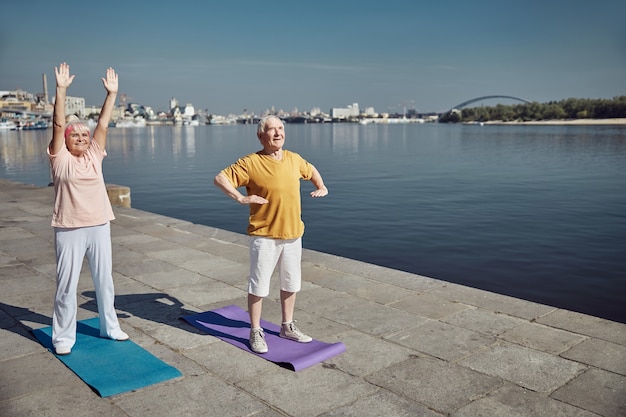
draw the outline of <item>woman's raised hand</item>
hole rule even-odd
[[[62,62],[59,67],[55,67],[55,74],[57,86],[66,88],[70,86],[75,76],[74,75],[70,75],[70,71],[69,64]]]
[[[110,93],[118,93],[118,76],[113,68],[109,67],[106,72],[106,78],[101,78],[105,89]]]

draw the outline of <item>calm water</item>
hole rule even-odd
[[[286,148],[300,153],[319,168],[331,193],[324,199],[309,199],[310,182],[303,182],[303,205],[306,230],[303,242],[309,248],[602,317],[626,323],[626,138],[626,127],[382,125],[326,124],[322,125],[288,125]],[[245,234],[247,208],[229,199],[211,184],[216,173],[238,157],[259,149],[254,126],[227,126],[111,128],[105,170],[106,182],[130,186],[133,207]],[[51,131],[0,132],[0,177],[45,186],[50,180],[45,150]]]

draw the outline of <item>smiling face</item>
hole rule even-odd
[[[65,142],[66,146],[70,153],[76,156],[82,156],[83,154],[88,148],[91,142],[90,132],[88,128],[81,123],[75,123],[70,125],[66,128],[65,135]]]
[[[273,153],[279,151],[283,147],[285,140],[285,131],[283,122],[277,117],[270,117],[264,121],[264,126],[258,131],[258,137],[264,149],[268,153]]]

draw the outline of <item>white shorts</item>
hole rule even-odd
[[[301,288],[301,265],[302,245],[301,238],[285,240],[254,236],[250,236],[250,272],[248,288],[248,292],[259,297],[265,297],[269,295],[271,277],[277,265],[280,279],[280,290],[288,292],[298,292]]]

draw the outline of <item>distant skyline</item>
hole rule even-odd
[[[422,112],[441,112],[469,99],[490,95],[512,96],[539,102],[557,101],[568,98],[609,98],[626,94],[626,2],[621,0],[575,1],[560,0],[419,2],[414,0],[362,1],[226,1],[130,2],[114,0],[105,2],[36,0],[24,2],[2,0],[0,34],[0,91],[21,89],[33,93],[43,92],[42,73],[47,75],[49,99],[55,95],[54,67],[66,61],[76,77],[67,95],[85,98],[87,105],[101,106],[105,93],[100,79],[110,65],[120,74],[120,93],[128,95],[128,101],[167,111],[171,97],[213,114],[261,113],[269,108],[306,111],[316,107],[327,113],[331,107],[344,107],[355,102],[362,108],[373,107],[379,112],[401,112],[404,107]]]

